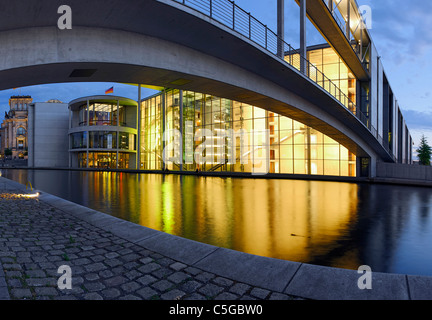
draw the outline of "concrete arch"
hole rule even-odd
[[[391,157],[366,127],[333,97],[296,70],[284,64],[245,38],[201,14],[193,11],[180,9],[178,4],[170,0],[148,1],[131,0],[93,1],[75,1],[73,30],[61,30],[57,29],[56,1],[42,1],[30,0],[22,12],[16,4],[4,9],[9,17],[15,15],[15,19],[6,18],[0,32],[0,89],[46,83],[88,81],[105,81],[150,84],[203,92],[247,103],[288,116],[318,130],[331,137],[358,155],[391,162]]]

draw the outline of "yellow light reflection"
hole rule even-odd
[[[174,199],[173,188],[173,184],[169,183],[170,182],[166,182],[162,184],[162,196],[163,208],[162,212],[163,230],[162,231],[173,234],[174,230],[175,220]]]

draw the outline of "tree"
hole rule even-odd
[[[425,165],[429,166],[431,165],[432,147],[428,145],[427,141],[424,135],[423,135],[421,139],[420,144],[417,150],[419,160],[421,165]]]
[[[5,156],[12,156],[12,150],[7,148],[4,152]]]

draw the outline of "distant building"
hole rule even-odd
[[[29,104],[28,113],[28,166],[37,168],[46,167],[58,168],[61,167],[68,167],[69,163],[68,156],[69,143],[68,142],[69,116],[68,104],[55,99],[52,99],[46,102],[40,102]]]
[[[34,100],[29,96],[12,96],[9,100],[10,111],[5,113],[5,118],[1,125],[0,134],[0,153],[8,158],[15,159],[23,159],[27,158],[28,150],[28,106]]]
[[[69,155],[70,155],[69,165],[73,168],[121,169],[136,169],[137,157],[137,136],[138,132],[137,127],[137,102],[128,98],[112,96],[93,96],[75,99],[69,103],[70,115],[69,131],[70,143]]]

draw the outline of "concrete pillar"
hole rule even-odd
[[[87,134],[86,142],[87,146],[86,157],[87,157],[86,164],[86,168],[89,168],[89,153],[90,131],[90,126],[89,113],[90,115],[89,106],[89,100],[87,99]]]
[[[119,100],[117,100],[117,134],[116,138],[117,142],[116,151],[116,169],[118,169],[119,159],[119,146],[120,138],[119,140],[120,126],[119,109],[120,107]]]
[[[277,0],[277,26],[278,46],[278,56],[283,59],[284,57],[284,35],[285,31],[284,14],[284,1],[286,0]]]
[[[350,18],[351,12],[350,14],[351,5],[351,1],[349,0],[347,2],[347,13],[346,32],[346,36],[349,41],[350,39],[350,35],[351,31],[350,30]]]
[[[136,160],[136,169],[139,170],[141,169],[141,84],[139,84],[138,87],[138,97],[137,114],[137,118],[136,125],[137,123],[136,129],[137,127],[137,142],[136,149],[137,153]]]
[[[166,113],[165,115],[166,109],[166,91],[167,90],[163,89],[162,94],[162,141],[162,170],[165,170],[166,167],[165,162],[163,157],[163,153],[165,148],[165,139],[163,139],[163,136],[165,132],[166,128]]]
[[[180,118],[179,122],[180,138],[180,171],[183,171],[183,137],[184,133],[183,126],[183,90],[179,90],[179,114]]]
[[[306,1],[308,0],[300,0],[300,57],[301,55],[300,64],[300,71],[305,74],[307,69],[306,63],[307,53],[307,48],[306,27]]]

